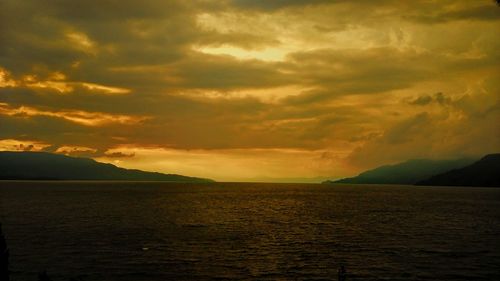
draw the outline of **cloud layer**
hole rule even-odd
[[[305,1],[295,0],[271,1],[209,0],[187,1],[58,1],[7,1],[0,3],[0,150],[44,150],[72,155],[83,155],[126,166],[229,180],[284,178],[341,177],[378,165],[413,158],[447,158],[474,155],[500,151],[500,42],[497,35],[500,27],[500,8],[492,1]]]

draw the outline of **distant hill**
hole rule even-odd
[[[446,186],[466,186],[489,187],[500,187],[500,154],[488,154],[478,161],[465,167],[458,169],[454,169],[450,171],[433,176],[428,179],[417,182],[417,185]]]
[[[435,175],[454,169],[464,167],[474,162],[475,159],[440,160],[439,160],[416,159],[392,165],[386,165],[370,170],[364,172],[355,177],[341,179],[336,181],[328,181],[323,183],[339,183],[362,184],[407,184],[411,185]]]
[[[173,174],[165,174],[153,172],[147,172],[139,170],[120,168],[111,164],[101,163],[89,158],[78,158],[57,154],[41,152],[10,152],[4,151],[0,153],[0,180],[118,180],[141,181],[157,181],[180,182],[210,182],[213,180],[185,176]]]

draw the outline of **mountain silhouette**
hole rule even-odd
[[[78,158],[57,154],[42,152],[12,152],[4,151],[0,153],[0,180],[116,180],[139,181],[157,181],[180,182],[212,182],[212,180],[200,178],[184,176],[175,174],[165,174],[154,172],[149,172],[138,170],[121,168],[111,164],[101,163],[89,158]]]
[[[485,156],[477,162],[459,169],[454,169],[450,171],[430,177],[429,179],[423,180],[418,182],[417,185],[446,186],[466,186],[489,187],[500,187],[500,153],[495,154],[490,154]]]
[[[440,160],[418,159],[410,160],[400,163],[392,165],[386,165],[370,170],[364,172],[355,177],[341,179],[334,181],[327,181],[323,183],[338,183],[361,184],[407,184],[411,185],[435,175],[454,169],[464,167],[474,162],[476,160],[463,158],[464,159],[448,160]]]

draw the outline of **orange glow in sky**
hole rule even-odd
[[[234,181],[315,181],[352,175],[365,169],[414,158],[451,158],[480,155],[500,151],[500,39],[500,8],[492,1],[325,1],[204,0],[124,1],[117,10],[112,1],[3,1],[0,11],[0,150],[34,150],[90,157],[124,167]]]

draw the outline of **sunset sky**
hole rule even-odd
[[[414,158],[453,158],[500,152],[500,8],[491,0],[356,1],[340,0],[182,0],[100,1],[78,0],[1,0],[0,5],[0,150],[21,150],[44,151],[89,157],[123,167],[204,177],[228,181],[314,180],[350,176],[368,168]]]

